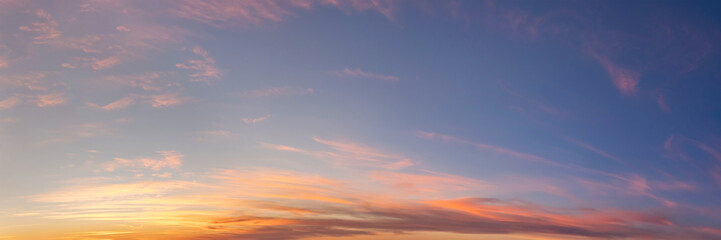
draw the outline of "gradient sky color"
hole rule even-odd
[[[717,1],[528,1],[320,0],[40,1],[0,0],[0,239],[486,239],[509,240],[570,239],[721,239],[721,19],[721,4]]]

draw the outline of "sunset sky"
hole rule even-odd
[[[0,239],[174,240],[267,239],[375,240],[384,239],[459,239],[524,240],[560,239],[721,239],[721,1],[558,1],[318,0],[128,0],[46,1],[0,0]]]

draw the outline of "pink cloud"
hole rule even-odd
[[[419,174],[403,173],[388,171],[370,171],[369,176],[372,180],[381,182],[391,187],[392,189],[406,193],[416,194],[421,193],[430,193],[456,191],[477,190],[482,189],[488,186],[479,180],[455,175],[428,171],[427,170]]]
[[[26,89],[34,91],[48,91],[52,89],[65,86],[64,83],[47,79],[49,73],[37,72],[30,72],[32,73],[19,74],[0,76],[0,85],[14,87],[26,88]]]
[[[344,141],[336,141],[326,140],[315,137],[313,139],[317,142],[325,145],[334,150],[332,151],[325,151],[323,154],[337,160],[344,162],[345,164],[369,166],[380,168],[393,169],[399,169],[417,164],[410,159],[400,155],[386,153],[374,148],[352,142]]]
[[[280,1],[272,0],[263,1],[259,0],[233,1],[221,0],[199,1],[184,0],[177,3],[172,6],[169,11],[173,16],[193,20],[216,27],[228,27],[248,25],[256,25],[266,22],[278,22],[283,21],[288,17],[294,15],[298,9],[307,10],[312,8],[316,5],[332,6],[342,10],[348,14],[352,12],[372,11],[376,11],[380,13],[390,20],[395,21],[395,15],[397,7],[395,2],[372,0],[359,0],[345,1],[323,0],[319,1],[303,0]]]
[[[665,206],[670,207],[674,207],[678,205],[674,202],[662,197],[652,192],[659,190],[663,190],[667,191],[674,190],[691,190],[690,186],[685,184],[681,185],[677,182],[668,183],[662,182],[654,182],[653,186],[659,188],[652,188],[652,186],[644,177],[634,174],[627,176],[615,176],[611,181],[605,182],[587,180],[583,179],[579,179],[578,182],[593,194],[607,194],[620,192],[630,196],[644,196],[656,200]]]
[[[409,158],[397,154],[387,153],[381,150],[357,143],[348,141],[336,141],[326,140],[315,137],[312,139],[324,145],[331,150],[321,150],[315,151],[303,149],[282,145],[278,145],[266,143],[260,143],[264,147],[280,151],[285,151],[299,153],[330,161],[334,164],[346,166],[359,166],[383,169],[392,169],[392,170],[404,168],[418,164]]]
[[[220,79],[222,75],[221,70],[215,66],[215,60],[209,56],[208,52],[197,46],[192,49],[193,53],[202,58],[199,60],[188,60],[188,64],[181,63],[177,63],[175,66],[178,68],[195,70],[195,73],[190,74],[190,81],[195,82],[204,82],[208,83],[214,80]]]
[[[34,22],[29,26],[20,26],[19,29],[23,31],[34,32],[39,34],[33,38],[39,43],[43,43],[49,40],[57,38],[62,35],[58,29],[58,23],[53,19],[49,13],[41,9],[37,9],[34,13],[37,17],[42,19],[44,21],[38,22]]]
[[[242,118],[241,120],[245,123],[253,124],[255,123],[259,123],[265,121],[269,118],[271,117],[271,115],[267,115],[265,116],[264,116],[256,118]]]
[[[665,112],[670,113],[671,111],[670,107],[668,106],[666,96],[664,95],[659,95],[657,98],[657,104],[659,108],[660,109]]]
[[[340,76],[361,77],[367,78],[384,80],[391,81],[396,81],[400,80],[398,77],[394,76],[378,74],[364,71],[358,68],[353,69],[345,68],[341,71],[337,71],[331,72],[334,74]]]
[[[22,97],[18,96],[19,95],[13,95],[15,96],[11,96],[2,100],[0,100],[0,110],[3,110],[12,108],[22,103],[23,100]]]
[[[264,147],[275,150],[279,151],[283,151],[299,153],[308,153],[308,151],[301,149],[293,147],[283,145],[279,145],[261,142],[260,144]]]
[[[178,168],[182,165],[182,161],[183,155],[171,150],[172,151],[157,151],[163,158],[138,158],[134,159],[116,158],[115,157],[113,161],[100,164],[102,170],[111,172],[121,168],[133,168],[150,169],[154,171],[159,171],[165,168]]]
[[[134,96],[130,95],[131,96],[127,96],[115,101],[103,106],[100,106],[96,104],[90,103],[88,104],[90,107],[104,110],[109,111],[124,109],[135,104],[136,101]]]
[[[595,153],[606,158],[613,160],[619,163],[626,163],[618,157],[612,154],[606,152],[588,144],[579,140],[569,137],[562,137],[562,138],[571,143],[585,149]]]
[[[130,30],[130,29],[124,26],[118,26],[117,25],[116,30],[124,32],[129,32]]]
[[[162,81],[162,78],[169,74],[166,73],[158,72],[146,72],[148,73],[125,75],[109,76],[105,76],[102,80],[125,86],[136,87],[148,91],[161,91],[167,88],[176,84],[166,81]]]
[[[50,93],[52,94],[39,95],[33,96],[33,100],[38,107],[46,107],[57,106],[67,104],[68,100],[64,94],[60,93]]]
[[[178,105],[193,100],[191,99],[193,98],[180,96],[180,94],[178,93],[164,93],[166,94],[155,95],[151,95],[147,97],[149,100],[152,107],[160,108],[161,107],[168,107]]]
[[[638,72],[623,68],[618,66],[612,62],[607,58],[600,55],[594,52],[591,52],[591,56],[595,59],[600,62],[611,78],[612,82],[620,92],[627,95],[631,95],[635,94],[637,90],[637,86],[640,81],[640,75]]]
[[[87,123],[75,125],[67,126],[55,130],[56,134],[56,137],[44,140],[38,143],[42,145],[48,144],[68,142],[72,142],[84,138],[90,138],[110,135],[116,130],[108,125],[109,124],[94,122],[96,123]]]
[[[241,97],[252,98],[275,96],[303,95],[313,93],[314,90],[311,88],[297,88],[285,86],[283,87],[274,87],[266,89],[257,90],[242,92],[238,95]]]
[[[100,70],[110,68],[121,63],[120,57],[116,56],[112,56],[108,57],[99,59],[94,57],[78,57],[74,58],[72,62],[64,63],[61,64],[62,67],[72,69],[82,66],[83,67],[88,67],[94,70]]]
[[[233,133],[232,132],[224,130],[214,130],[210,131],[204,131],[199,133],[199,137],[196,140],[200,142],[206,142],[214,140],[226,140],[234,138],[237,135]]]
[[[431,140],[438,139],[448,142],[461,143],[459,144],[469,145],[473,146],[479,149],[487,150],[506,155],[516,158],[521,159],[542,163],[555,166],[568,167],[554,161],[538,156],[526,153],[520,152],[510,149],[502,147],[487,144],[477,143],[470,142],[470,141],[453,136],[421,131],[417,131],[416,135],[420,138]]]

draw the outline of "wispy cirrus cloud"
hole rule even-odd
[[[102,106],[92,103],[88,103],[88,107],[110,111],[124,109],[135,104],[137,102],[136,101],[135,97],[131,95],[132,96],[127,96],[107,104]]]
[[[590,55],[600,63],[606,71],[610,77],[613,83],[620,92],[626,95],[634,95],[637,91],[637,86],[640,81],[640,73],[632,70],[621,67],[611,61],[606,57],[599,54],[595,52],[591,51]]]
[[[306,0],[278,1],[274,0],[266,1],[257,0],[239,1],[216,0],[202,1],[183,0],[170,7],[168,12],[173,16],[193,20],[216,27],[226,28],[230,27],[239,26],[257,25],[266,22],[280,22],[291,16],[296,15],[297,10],[309,10],[316,6],[330,6],[335,7],[349,14],[354,12],[373,11],[380,13],[388,19],[394,21],[397,7],[395,2],[388,2],[373,0],[359,0],[345,1],[323,0]]]
[[[22,103],[23,102],[23,98],[22,97],[17,95],[13,95],[2,100],[0,100],[0,110],[9,109],[14,107]]]
[[[201,142],[207,142],[215,140],[226,140],[234,138],[237,134],[234,133],[226,130],[210,130],[208,131],[203,131],[198,133],[199,137],[195,140]]]
[[[158,171],[167,168],[172,168],[177,169],[182,165],[182,161],[183,155],[173,150],[167,151],[158,151],[157,153],[161,155],[161,158],[149,158],[145,157],[141,158],[129,159],[116,157],[112,161],[99,164],[100,169],[104,171],[112,172],[121,169],[125,168],[138,169],[149,169],[154,171]]]
[[[103,80],[109,82],[119,85],[139,88],[146,91],[161,91],[179,84],[163,79],[171,74],[163,72],[147,72],[145,73],[136,74],[120,75],[112,75],[103,77]]]
[[[264,147],[280,151],[285,151],[299,153],[313,156],[318,158],[330,160],[334,164],[353,166],[360,166],[385,169],[401,169],[417,164],[412,159],[396,154],[388,153],[378,149],[361,144],[349,141],[328,140],[314,137],[313,140],[331,149],[329,150],[307,150],[289,146],[264,143],[260,143]]]
[[[32,32],[37,34],[33,39],[38,43],[44,43],[49,40],[58,38],[62,35],[58,29],[58,22],[52,18],[52,17],[49,13],[42,9],[38,9],[33,13],[43,21],[34,22],[29,26],[20,26],[19,29],[23,31]]]
[[[90,68],[94,70],[98,70],[107,69],[112,67],[121,63],[121,58],[117,56],[109,56],[104,58],[88,57],[77,57],[73,58],[70,62],[63,63],[60,65],[64,68],[72,69],[80,67],[86,67]]]
[[[87,138],[91,138],[95,137],[106,136],[111,134],[117,130],[106,123],[94,122],[89,123],[77,124],[63,127],[54,131],[56,136],[56,137],[44,140],[39,143],[42,145],[47,144],[68,142],[72,142],[80,139]]]
[[[65,86],[64,82],[57,81],[50,78],[51,73],[37,72],[31,72],[27,73],[6,75],[0,76],[0,84],[1,86],[22,88],[33,91],[47,91],[61,87]]]
[[[285,87],[275,87],[263,89],[241,92],[238,96],[246,98],[254,98],[276,96],[302,95],[309,94],[314,92],[313,88],[306,88],[283,86]]]
[[[568,166],[559,163],[542,157],[531,154],[521,152],[513,150],[508,148],[486,144],[480,143],[476,143],[450,135],[439,134],[431,132],[417,131],[416,135],[420,138],[431,140],[436,140],[436,139],[448,142],[460,143],[461,144],[473,146],[479,149],[492,151],[498,153],[521,159],[542,163],[555,166],[568,167]]]
[[[575,145],[595,153],[608,159],[615,161],[619,163],[625,163],[621,158],[615,155],[609,153],[605,151],[599,149],[589,144],[584,142],[577,139],[566,136],[561,137],[567,141]]]
[[[169,107],[183,104],[194,100],[194,98],[187,96],[183,96],[178,92],[167,92],[169,93],[155,94],[148,94],[144,95],[138,94],[130,94],[126,96],[105,105],[101,105],[94,103],[87,103],[87,106],[94,109],[98,109],[108,111],[112,111],[124,109],[134,105],[140,102],[147,104],[155,108]]]
[[[267,119],[271,117],[271,115],[265,115],[265,116],[254,118],[242,118],[241,120],[245,123],[251,124],[263,122],[267,120]]]
[[[64,93],[51,93],[49,94],[45,94],[41,95],[31,96],[31,101],[35,103],[38,107],[47,107],[58,106],[66,104],[69,101]]]
[[[175,66],[178,68],[195,70],[195,72],[190,74],[190,81],[195,82],[202,82],[209,83],[220,78],[222,74],[221,70],[215,65],[215,60],[209,56],[208,52],[204,50],[201,47],[197,46],[192,49],[193,53],[202,58],[200,59],[188,60],[187,64],[183,63],[177,63]]]
[[[189,102],[194,100],[194,98],[187,96],[181,96],[180,93],[163,93],[165,94],[151,95],[147,96],[149,102],[152,107],[160,108],[174,106]]]
[[[352,69],[350,68],[344,68],[343,70],[337,71],[332,71],[331,73],[338,76],[351,77],[357,77],[375,79],[390,81],[399,81],[400,79],[399,77],[388,75],[379,74],[370,72],[364,71],[359,68]]]

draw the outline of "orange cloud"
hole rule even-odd
[[[311,239],[323,237],[344,237],[386,234],[420,234],[424,232],[435,232],[477,234],[504,234],[511,237],[521,233],[525,236],[556,235],[560,238],[586,238],[591,239],[630,238],[676,239],[681,237],[697,239],[713,239],[721,236],[718,232],[701,230],[676,224],[665,213],[628,210],[581,208],[555,208],[522,201],[475,197],[446,198],[442,195],[454,190],[476,189],[480,182],[474,179],[432,172],[410,174],[385,171],[373,171],[370,178],[331,179],[315,174],[268,168],[237,168],[188,175],[194,180],[172,180],[175,176],[167,176],[170,180],[120,180],[105,179],[73,181],[60,190],[30,196],[28,200],[48,204],[30,217],[45,219],[63,219],[69,223],[86,224],[101,222],[107,223],[92,234],[99,238],[142,238],[157,233],[156,229],[165,229],[165,238],[185,236],[189,239]],[[400,183],[405,181],[418,185],[418,189],[429,189],[441,195],[399,193],[390,195],[372,186]],[[60,235],[94,237],[87,231],[67,231]]]

